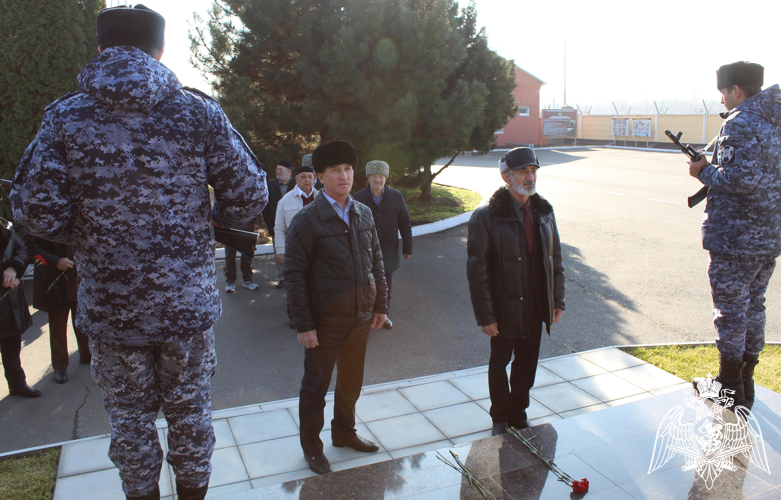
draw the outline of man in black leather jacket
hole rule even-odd
[[[284,258],[284,273],[293,323],[298,331],[298,342],[305,346],[305,371],[300,392],[300,434],[303,451],[311,469],[318,474],[331,472],[330,464],[323,453],[323,444],[319,436],[324,424],[325,398],[334,368],[338,360],[334,415],[331,433],[333,445],[337,447],[349,447],[362,452],[378,451],[376,444],[357,435],[355,428],[355,406],[362,387],[365,354],[370,328],[381,328],[386,321],[387,307],[387,289],[380,246],[371,210],[350,197],[357,156],[351,144],[343,141],[333,141],[319,146],[313,154],[313,166],[325,189],[317,193],[314,202],[307,205],[294,217],[288,230]]]
[[[543,321],[550,334],[550,326],[561,318],[564,308],[564,270],[558,232],[552,205],[536,193],[536,177],[539,163],[533,150],[529,148],[517,148],[508,152],[500,162],[501,176],[508,185],[496,191],[487,206],[476,210],[469,223],[467,275],[476,322],[491,339],[491,351],[488,376],[494,434],[504,433],[507,425],[520,428],[528,426],[525,409],[529,406],[529,392],[533,385],[537,366]],[[512,367],[509,390],[506,368],[515,351]]]

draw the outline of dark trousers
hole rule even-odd
[[[393,272],[387,272],[386,275],[386,281],[388,289],[388,316],[390,311],[390,306],[392,295],[392,284],[393,276],[395,271],[391,271]]]
[[[365,355],[370,329],[370,324],[335,326],[320,326],[317,330],[318,347],[305,350],[304,372],[300,394],[300,438],[303,451],[308,457],[322,454],[323,444],[319,436],[324,424],[325,397],[329,387],[334,367],[337,366],[337,378],[335,392],[335,406],[331,433],[333,437],[345,436],[355,432],[355,406],[361,391],[363,379]]]
[[[22,368],[20,356],[22,340],[20,335],[8,337],[0,337],[0,352],[5,374],[9,389],[16,389],[26,385],[26,376]]]
[[[237,277],[236,260],[237,251],[231,247],[225,246],[225,275],[227,283],[235,283]],[[243,281],[253,281],[253,274],[252,263],[254,255],[250,255],[242,253],[241,256],[240,263]]]
[[[66,370],[69,365],[69,357],[67,341],[67,324],[69,313],[66,312],[62,314],[52,313],[48,314],[52,366],[54,370]],[[81,359],[90,359],[89,338],[75,325],[76,303],[70,304],[70,313],[72,326],[77,340],[78,349]]]
[[[526,417],[525,409],[529,407],[530,399],[529,392],[534,384],[539,354],[542,326],[542,318],[537,314],[532,314],[533,318],[529,318],[529,339],[519,339],[496,337],[490,337],[491,349],[488,373],[491,404],[490,414],[494,423],[507,423],[511,426],[519,426]],[[512,362],[509,386],[506,368],[514,353],[514,358]]]

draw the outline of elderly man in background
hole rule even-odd
[[[278,264],[284,266],[285,246],[287,233],[294,216],[304,207],[313,202],[317,190],[313,187],[315,176],[314,169],[310,166],[302,166],[297,169],[295,177],[296,187],[285,195],[279,202],[277,210],[275,228],[275,254]],[[289,327],[294,330],[295,326],[293,323],[290,308],[290,304],[288,303],[287,311],[289,320]]]
[[[412,229],[410,216],[403,196],[401,192],[387,187],[386,182],[390,172],[388,163],[378,160],[367,162],[366,173],[369,183],[367,188],[355,194],[354,199],[371,208],[381,247],[388,291],[388,309],[389,311],[392,295],[392,283],[394,272],[400,268],[399,245],[399,232],[403,242],[403,252],[404,259],[408,259],[412,253]],[[382,328],[390,329],[394,326],[388,316]]]
[[[142,5],[102,9],[96,17],[100,55],[85,66],[78,76],[81,91],[65,95],[47,107],[42,124],[17,169],[11,195],[14,217],[32,236],[72,245],[79,278],[77,324],[90,339],[93,376],[103,392],[111,429],[109,456],[117,467],[126,499],[159,500],[159,484],[163,455],[155,422],[161,409],[168,423],[168,463],[172,465],[179,500],[204,500],[212,472],[211,457],[215,446],[210,391],[216,360],[213,325],[222,313],[215,266],[214,224],[232,228],[253,220],[267,202],[265,175],[251,151],[216,101],[204,94],[183,87],[174,74],[159,62],[163,55],[165,19]],[[211,204],[208,185],[214,188],[215,203]]]
[[[294,189],[295,185],[295,181],[292,176],[292,166],[288,161],[280,160],[276,167],[276,178],[268,182],[269,201],[262,213],[262,216],[272,240],[273,247],[276,247],[275,227],[277,207],[279,202],[285,194]],[[284,288],[283,265],[276,261],[276,268],[278,281],[275,288],[278,289]]]

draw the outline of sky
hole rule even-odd
[[[491,48],[546,83],[541,90],[541,106],[559,107],[564,104],[566,47],[566,104],[582,108],[612,110],[611,102],[628,104],[644,102],[697,101],[704,99],[709,105],[721,98],[716,88],[715,72],[720,65],[742,60],[757,62],[765,66],[765,87],[781,82],[781,62],[778,55],[780,2],[776,0],[745,2],[718,0],[660,0],[653,2],[594,0],[590,2],[566,0],[536,2],[513,0],[476,0],[479,26],[485,26]],[[208,81],[189,64],[190,55],[188,32],[192,26],[192,13],[196,12],[205,18],[213,0],[142,0],[145,5],[161,13],[166,19],[166,49],[163,61],[187,85],[209,92]]]

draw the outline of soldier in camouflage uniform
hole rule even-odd
[[[212,326],[222,312],[216,279],[213,222],[231,228],[252,220],[268,201],[265,174],[216,101],[182,87],[175,75],[158,60],[162,57],[164,21],[160,15],[141,6],[104,9],[97,16],[99,56],[84,67],[78,78],[81,91],[66,95],[47,107],[39,132],[26,151],[15,176],[11,198],[15,220],[37,237],[72,245],[79,274],[77,325],[90,337],[93,376],[104,391],[104,403],[109,414],[112,438],[109,455],[118,468],[127,498],[158,499],[162,454],[155,423],[160,407],[168,422],[168,460],[176,475],[176,488],[180,499],[204,499],[211,471],[210,459],[215,442],[211,419],[210,380],[216,365]],[[213,186],[216,203],[211,207],[208,186]]]
[[[720,67],[717,73],[717,86],[722,94],[722,103],[728,108],[710,165],[705,159],[689,163],[691,175],[708,187],[707,204],[702,222],[703,247],[710,252],[709,275],[713,298],[716,342],[720,355],[720,372],[717,378],[724,388],[735,390],[734,404],[751,407],[755,398],[753,372],[764,344],[765,310],[765,292],[775,266],[775,260],[781,253],[781,92],[777,84],[762,91],[764,68],[758,64],[739,62]]]

